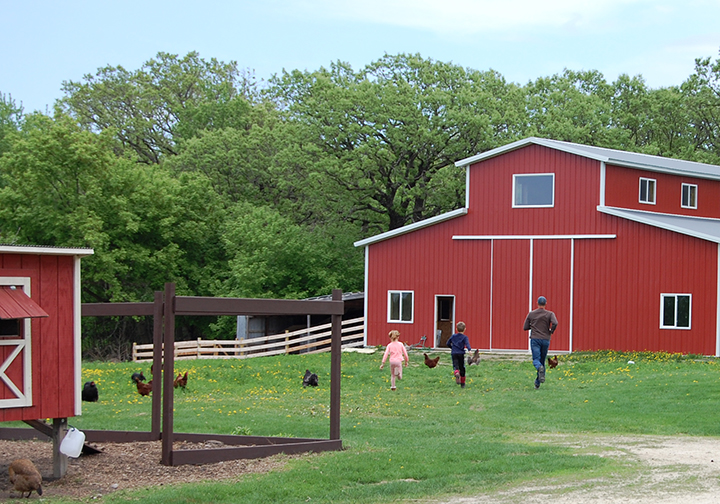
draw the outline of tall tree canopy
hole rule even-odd
[[[177,154],[176,140],[193,136],[201,129],[218,128],[241,121],[247,108],[246,97],[252,93],[253,81],[239,71],[235,62],[223,63],[213,59],[206,61],[193,51],[182,57],[161,52],[137,70],[131,72],[120,66],[107,66],[98,70],[95,75],[86,74],[82,82],[67,81],[63,83],[64,99],[58,104],[82,125],[96,131],[112,128],[125,148],[132,149],[142,162],[158,163],[163,156]]]
[[[347,64],[340,62],[313,72],[285,72],[274,80],[271,92],[290,120],[303,124],[300,141],[307,169],[317,174],[312,180],[325,195],[325,202],[335,205],[351,219],[374,231],[391,229],[431,216],[427,203],[432,179],[440,169],[471,153],[489,148],[494,142],[492,120],[503,116],[500,103],[492,93],[498,86],[503,94],[507,86],[496,73],[468,71],[459,66],[411,55],[402,54],[395,56],[388,55],[356,72]]]

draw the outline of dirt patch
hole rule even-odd
[[[201,465],[186,465],[171,467],[161,465],[161,442],[107,443],[92,443],[104,453],[93,455],[82,455],[76,459],[69,459],[67,474],[62,478],[52,481],[52,443],[43,441],[0,441],[0,500],[21,495],[13,490],[8,478],[8,465],[17,458],[30,458],[43,476],[43,497],[60,496],[82,499],[99,497],[119,490],[205,481],[231,480],[247,473],[263,473],[283,467],[290,458],[299,456],[279,455],[261,459],[240,460]],[[174,445],[174,449],[186,449],[203,447],[205,445],[182,442]]]
[[[590,504],[682,504],[690,502],[694,504],[714,504],[720,501],[720,439],[693,437],[565,435],[545,435],[538,438],[539,442],[567,446],[579,454],[594,454],[618,459],[628,465],[626,471],[601,478],[578,474],[570,478],[533,481],[488,494],[442,501],[445,504],[537,504],[550,501],[554,504],[574,504],[580,502]]]

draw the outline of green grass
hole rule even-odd
[[[389,369],[378,370],[381,355],[343,354],[341,428],[344,450],[292,458],[284,469],[263,475],[246,475],[233,482],[195,484],[116,493],[102,498],[109,502],[176,502],[255,503],[284,502],[378,503],[473,494],[540,477],[562,478],[577,473],[603,475],[619,469],[612,459],[574,453],[566,447],[535,441],[538,435],[550,433],[682,434],[720,436],[716,415],[720,407],[720,367],[715,359],[696,359],[667,354],[601,352],[561,357],[561,366],[547,373],[547,382],[538,390],[533,389],[534,370],[529,361],[493,360],[468,368],[468,387],[463,390],[453,382],[449,354],[441,354],[441,365],[434,369],[424,367],[422,353],[411,353],[411,364],[395,392],[389,391]],[[176,363],[176,371],[189,371],[188,389],[175,394],[175,431],[327,438],[329,434],[330,355],[322,354],[239,360],[185,361]],[[150,366],[133,364],[84,363],[83,380],[95,379],[100,391],[99,403],[84,403],[82,416],[70,420],[70,424],[81,429],[149,430],[151,399],[138,396],[129,376],[141,368],[147,376]],[[319,374],[320,387],[304,389],[301,384],[306,367]]]

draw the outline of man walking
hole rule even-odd
[[[524,324],[523,330],[530,330],[530,342],[533,364],[537,371],[537,376],[534,383],[536,389],[539,389],[541,383],[545,382],[545,364],[551,337],[557,327],[558,323],[556,316],[552,311],[546,310],[547,299],[543,296],[540,296],[537,301],[538,307],[527,315]]]

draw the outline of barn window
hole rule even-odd
[[[388,291],[388,322],[396,322],[413,323],[413,300],[414,296],[412,291]]]
[[[661,294],[661,328],[670,329],[690,329],[691,315],[691,295],[687,294]]]
[[[697,185],[682,183],[682,192],[681,207],[686,208],[697,209]]]
[[[513,207],[554,207],[554,174],[515,174],[513,177]]]
[[[655,204],[656,180],[652,179],[644,178],[640,178],[639,197],[639,202],[649,204]]]

